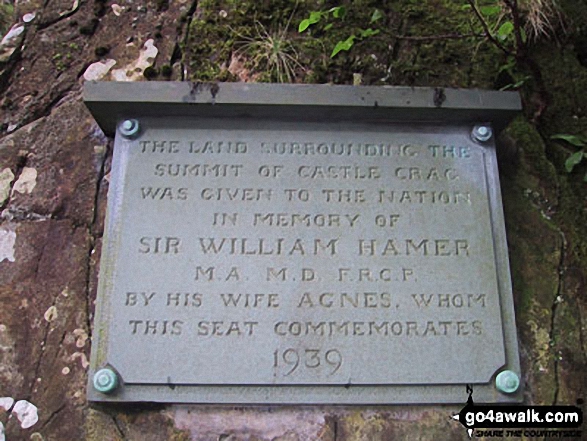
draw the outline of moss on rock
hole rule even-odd
[[[467,87],[492,87],[504,58],[501,52],[477,37],[456,38],[458,34],[468,34],[471,15],[462,9],[462,3],[448,0],[423,2],[412,0],[404,2],[399,7],[396,3],[363,0],[346,4],[346,15],[341,19],[325,13],[321,20],[302,33],[297,33],[298,24],[313,11],[326,12],[338,2],[310,1],[296,4],[289,1],[283,1],[278,5],[266,2],[235,2],[231,0],[208,0],[199,2],[197,12],[191,22],[184,52],[192,80],[219,80],[230,67],[233,57],[243,58],[252,78],[257,81],[280,81],[271,68],[271,55],[290,46],[291,65],[298,82],[352,84],[354,72],[362,74],[364,84],[392,84]],[[330,54],[339,41],[343,41],[353,35],[357,37],[352,48],[331,58]],[[361,39],[361,30],[374,29],[378,34]],[[375,10],[381,11],[382,17],[375,22],[370,22]],[[267,45],[269,39],[280,41],[268,50]]]

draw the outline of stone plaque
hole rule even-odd
[[[467,93],[502,98],[511,106],[501,110],[471,104],[470,117],[457,117],[458,97],[439,108],[422,105],[435,91],[419,90],[306,86],[298,96],[295,86],[224,85],[205,88],[184,82],[145,85],[89,84],[85,99],[106,132],[116,130],[94,334],[89,398],[98,401],[137,401],[245,403],[461,403],[467,399],[466,385],[472,385],[476,401],[516,401],[520,394],[502,394],[494,388],[495,376],[505,369],[520,373],[492,122],[499,124],[519,105],[512,95],[473,91]],[[92,376],[103,367],[115,376],[117,387],[96,390]],[[361,103],[357,91],[368,97],[383,93],[381,104]]]

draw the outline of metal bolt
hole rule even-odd
[[[132,138],[138,134],[140,128],[139,121],[135,119],[129,119],[122,122],[119,126],[119,130],[122,135],[127,138]]]
[[[473,128],[472,135],[474,139],[480,142],[485,142],[489,140],[493,136],[493,132],[491,128],[491,127],[483,125],[478,125]]]
[[[113,392],[117,388],[118,384],[118,376],[112,369],[108,368],[103,368],[98,371],[94,374],[93,381],[94,388],[98,391],[102,393],[107,394]]]
[[[520,385],[520,380],[517,374],[510,370],[506,370],[499,373],[496,378],[495,383],[496,387],[500,392],[509,394],[513,393],[517,391]]]

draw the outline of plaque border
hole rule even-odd
[[[115,128],[123,119],[159,116],[182,116],[214,118],[255,118],[306,121],[362,121],[382,124],[386,122],[443,125],[458,124],[487,124],[499,131],[522,109],[518,92],[506,92],[454,89],[393,87],[225,83],[155,82],[86,82],[84,89],[84,101],[104,133],[111,136],[116,133],[116,144],[120,137]],[[270,386],[121,384],[113,393],[103,394],[94,389],[92,379],[95,372],[108,364],[106,351],[108,346],[107,326],[111,309],[109,294],[114,280],[117,245],[121,236],[119,217],[123,195],[116,187],[121,181],[128,157],[115,148],[111,173],[113,185],[109,188],[98,288],[87,396],[89,401],[104,402],[147,402],[225,404],[330,404],[359,405],[464,403],[467,398],[467,385],[333,385],[316,386],[282,385]],[[494,137],[486,143],[485,169],[495,254],[506,362],[505,368],[520,374],[520,366],[511,279]],[[496,372],[488,383],[473,386],[475,403],[509,403],[522,401],[523,386],[512,394],[500,393],[494,386]]]

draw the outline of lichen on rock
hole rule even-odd
[[[12,193],[17,192],[23,194],[30,194],[34,189],[36,185],[37,173],[36,169],[31,167],[23,167],[17,181],[13,184]]]
[[[4,36],[0,42],[0,65],[7,62],[10,58],[20,47],[22,43],[24,37],[25,25],[18,23],[13,25],[6,35]]]
[[[110,59],[105,60],[93,63],[87,68],[83,75],[84,79],[87,81],[94,81],[103,79],[109,73],[112,68],[116,63],[116,60]]]
[[[33,404],[26,400],[18,400],[14,405],[12,410],[12,414],[19,420],[20,424],[23,429],[27,429],[35,425],[38,421],[38,411],[37,407]]]
[[[15,177],[14,174],[10,168],[4,168],[0,173],[0,206],[3,206],[5,202],[8,198],[10,194],[11,185]]]
[[[15,256],[16,232],[11,226],[0,226],[0,262],[6,260],[9,262],[15,262]]]
[[[113,70],[111,73],[112,79],[116,81],[137,81],[141,80],[146,69],[152,66],[158,53],[158,49],[154,44],[154,39],[150,39],[145,42],[143,49],[140,52],[138,59],[122,68]]]

